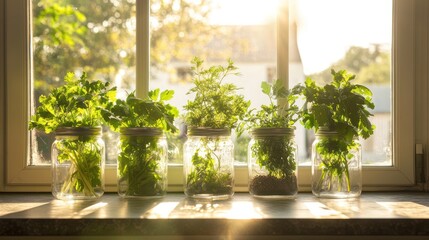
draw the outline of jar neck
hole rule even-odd
[[[294,137],[294,130],[290,128],[271,128],[267,127],[269,128],[255,128],[251,130],[251,135],[255,138],[274,137],[286,137],[290,138]]]
[[[199,136],[218,137],[224,136],[226,137],[231,135],[231,130],[227,128],[217,128],[197,127],[190,127],[188,130],[188,136]]]
[[[339,135],[338,131],[337,131],[334,129],[327,126],[322,126],[318,128],[319,129],[315,132],[316,138],[317,136],[322,137],[338,137]]]
[[[121,136],[148,136],[159,137],[163,135],[163,133],[162,129],[158,128],[146,127],[133,127],[131,128],[121,128],[120,131]]]
[[[343,136],[339,134],[339,132],[328,129],[324,129],[320,128],[315,134],[316,137],[321,138],[325,138],[340,139],[344,139],[344,137]],[[354,136],[353,139],[353,141],[357,141],[359,140],[359,136]]]
[[[56,137],[67,136],[100,136],[102,132],[102,128],[100,127],[59,127],[55,132]]]

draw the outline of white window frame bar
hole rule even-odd
[[[30,22],[31,11],[30,6],[30,0],[4,0],[4,8],[0,5],[4,19],[0,18],[0,24],[5,26],[4,58],[5,66],[4,84],[0,84],[0,88],[5,94],[5,103],[0,105],[0,126],[4,126],[4,130],[0,136],[0,171],[5,173],[0,180],[0,191],[50,191],[51,174],[49,166],[28,166],[29,152],[28,146],[29,138],[28,126],[30,89],[29,80],[31,76]],[[414,146],[415,140],[414,125],[415,121],[414,90],[415,85],[414,70],[414,22],[415,0],[394,0],[394,33],[392,70],[394,95],[393,102],[393,126],[394,132],[393,141],[394,167],[364,167],[363,176],[364,190],[387,190],[409,188],[414,185]],[[147,30],[137,33],[137,73],[136,91],[139,96],[144,96],[149,88],[149,50],[149,0],[137,0],[137,26]],[[279,16],[278,29],[281,29],[279,36],[278,76],[287,84],[288,68],[288,48],[288,39],[284,36],[287,34],[288,20],[285,16]],[[182,167],[173,165],[169,167],[169,191],[183,191],[183,175]],[[236,167],[236,191],[247,191],[247,167]],[[300,166],[299,171],[300,190],[310,190],[310,167]],[[109,166],[106,170],[106,191],[116,191],[116,169]],[[281,9],[287,13],[287,5],[282,5]]]

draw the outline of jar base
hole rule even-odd
[[[124,195],[118,194],[121,198],[126,199],[143,199],[141,200],[148,199],[159,199],[164,197],[165,195],[166,194],[161,195],[147,196],[140,195],[142,196],[136,195]]]
[[[293,200],[297,198],[297,194],[293,195],[253,195],[251,196],[258,199],[271,200]]]
[[[67,201],[76,200],[96,200],[102,197],[103,193],[101,193],[94,195],[89,196],[81,195],[77,195],[60,193],[54,194],[55,193],[52,194],[56,199],[61,200]]]
[[[313,191],[313,195],[316,197],[320,198],[335,199],[341,199],[356,198],[360,197],[361,193],[362,192],[321,192],[317,193]]]
[[[219,200],[227,200],[231,198],[232,198],[233,194],[216,195],[214,194],[196,194],[192,195],[187,195],[188,199],[189,198],[200,200],[214,200],[212,201]]]

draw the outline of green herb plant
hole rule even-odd
[[[305,128],[312,129],[316,132],[334,132],[334,137],[322,137],[316,147],[316,151],[320,154],[322,161],[318,167],[321,171],[321,175],[319,180],[315,185],[315,189],[326,191],[351,191],[349,168],[349,162],[353,155],[352,153],[359,148],[359,143],[354,139],[361,137],[365,139],[371,136],[375,128],[368,118],[373,115],[368,111],[375,108],[372,99],[372,93],[366,86],[351,83],[355,76],[344,70],[337,71],[333,70],[331,72],[333,79],[330,83],[323,86],[319,86],[310,78],[306,79],[304,86],[300,85],[295,86],[293,90],[294,94],[301,96],[305,99],[305,103],[300,112],[301,121]],[[334,180],[340,183],[345,182],[345,189],[343,189],[343,184],[338,184],[337,189],[333,189],[334,184],[331,184]]]
[[[270,104],[266,105],[261,105],[261,109],[255,112],[255,109],[250,110],[246,117],[246,121],[240,124],[249,130],[253,128],[288,128],[293,129],[295,123],[298,119],[298,107],[295,103],[298,97],[295,95],[289,94],[289,91],[285,88],[280,80],[276,80],[273,85],[267,82],[261,82],[261,87],[262,93],[266,95],[270,99]]]
[[[200,58],[196,57],[191,61],[192,65],[194,87],[189,90],[188,94],[194,95],[194,99],[188,101],[184,108],[187,112],[184,116],[185,122],[189,128],[226,129],[230,130],[237,127],[239,121],[243,119],[250,105],[250,101],[246,101],[242,95],[237,94],[238,87],[231,83],[227,83],[223,82],[226,77],[230,75],[239,75],[237,69],[232,60],[228,60],[227,66],[216,65],[204,69],[203,62]],[[207,194],[212,194],[217,195],[228,194],[232,192],[233,179],[231,171],[223,171],[221,161],[227,156],[223,156],[220,144],[222,137],[214,135],[215,136],[201,137],[200,142],[192,154],[191,161],[193,166],[186,178],[186,192],[188,195]],[[226,158],[233,158],[232,154],[231,156]],[[230,159],[232,165],[233,159]]]
[[[166,149],[166,143],[162,135],[163,132],[174,132],[178,129],[173,125],[174,118],[178,116],[178,109],[165,102],[173,98],[174,91],[170,90],[161,91],[158,89],[148,92],[148,99],[141,99],[136,97],[134,93],[130,93],[125,100],[118,99],[115,104],[103,111],[103,116],[113,130],[121,132],[120,141],[120,152],[118,156],[118,191],[121,196],[163,196],[166,190],[166,172],[167,170],[166,161],[168,157]]]
[[[100,164],[103,158],[102,154],[104,154],[103,146],[99,143],[97,137],[93,136],[79,135],[80,136],[66,137],[57,143],[56,148],[52,150],[56,153],[59,164],[66,164],[67,162],[71,162],[65,181],[57,184],[54,180],[53,187],[56,193],[59,189],[58,197],[60,198],[68,196],[72,196],[76,192],[90,198],[101,196],[104,191],[103,188],[103,179]],[[61,176],[56,177],[61,179]]]
[[[116,93],[116,88],[112,88],[108,89],[109,83],[104,83],[99,80],[93,81],[89,81],[85,72],[78,80],[73,73],[69,73],[64,77],[65,85],[59,87],[52,90],[48,96],[43,95],[39,97],[40,106],[36,109],[35,114],[31,117],[29,125],[29,130],[36,129],[49,133],[66,128],[90,128],[99,127],[103,123],[103,119],[101,115],[101,109],[112,105],[115,99]],[[72,194],[76,192],[88,197],[96,195],[96,189],[102,188],[101,170],[100,165],[103,158],[100,150],[101,146],[93,135],[78,135],[71,137],[64,137],[56,146],[56,150],[57,161],[61,164],[71,163],[66,179],[60,188],[61,193],[66,194]]]
[[[261,82],[261,88],[263,93],[269,97],[270,104],[261,106],[259,110],[255,112],[255,109],[250,111],[246,124],[247,130],[252,130],[253,138],[253,142],[251,145],[249,159],[254,159],[263,172],[253,169],[252,172],[249,187],[250,192],[255,195],[294,195],[297,191],[296,167],[297,163],[295,158],[296,152],[296,148],[293,139],[293,133],[294,125],[298,118],[298,108],[295,102],[296,96],[290,95],[287,89],[283,86],[281,81],[277,80],[273,85],[267,82]]]

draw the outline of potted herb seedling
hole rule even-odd
[[[294,140],[294,124],[297,120],[297,114],[298,108],[295,104],[295,96],[288,95],[288,91],[283,85],[279,79],[273,84],[262,82],[261,87],[264,94],[268,96],[270,103],[267,105],[262,105],[258,111],[252,110],[246,122],[246,128],[250,129],[252,139],[249,144],[248,153],[249,179],[249,191],[254,197],[271,198],[294,198],[298,192],[297,177],[297,158],[296,160],[297,147]]]
[[[103,115],[106,120],[114,131],[120,131],[120,151],[118,155],[117,171],[118,181],[118,194],[122,197],[128,198],[133,197],[149,198],[154,197],[161,197],[165,195],[167,186],[167,174],[168,154],[167,143],[164,132],[175,132],[176,128],[173,124],[175,118],[178,114],[178,110],[165,102],[173,98],[174,91],[170,90],[166,90],[162,92],[158,89],[148,92],[148,98],[144,99],[137,98],[134,93],[130,93],[125,100],[116,99],[116,104],[103,111]]]
[[[220,199],[225,199],[230,198],[233,194],[234,179],[233,154],[234,145],[231,140],[230,131],[237,126],[239,120],[243,118],[250,104],[250,101],[245,101],[243,96],[237,94],[238,89],[234,84],[222,82],[229,75],[234,75],[238,74],[237,69],[231,60],[229,60],[227,66],[218,65],[207,68],[203,68],[203,60],[196,57],[192,60],[193,81],[194,86],[187,94],[194,94],[194,99],[188,101],[184,108],[187,111],[184,117],[186,123],[188,127],[188,139],[184,145],[184,163],[185,185],[185,194],[189,197],[197,198]]]
[[[361,169],[361,148],[358,138],[360,137],[365,139],[371,136],[375,128],[368,118],[373,115],[368,111],[374,108],[371,91],[366,87],[362,85],[351,83],[355,76],[344,70],[336,71],[332,70],[331,73],[333,78],[331,82],[323,86],[318,86],[312,79],[308,78],[305,82],[304,86],[299,85],[294,88],[294,93],[300,95],[304,98],[305,102],[304,106],[300,114],[302,123],[306,128],[315,130],[316,135],[316,139],[313,144],[312,157],[312,191],[315,196],[320,197],[345,198],[360,196],[362,190]]]
[[[59,87],[52,90],[48,96],[42,95],[39,99],[40,105],[36,110],[29,123],[29,128],[43,131],[47,133],[55,132],[56,138],[52,146],[52,192],[55,197],[59,199],[92,199],[100,197],[104,192],[104,172],[105,150],[104,143],[101,138],[101,128],[102,122],[101,109],[114,103],[116,92],[115,88],[108,89],[110,83],[104,83],[100,81],[89,81],[85,72],[78,80],[73,73],[68,73],[65,77],[65,85]]]

